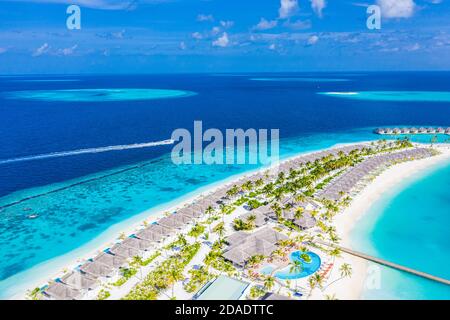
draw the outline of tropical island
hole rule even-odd
[[[222,185],[157,216],[153,215],[129,233],[122,233],[115,242],[75,266],[65,269],[58,277],[28,292],[27,299],[88,300],[123,299],[136,300],[174,299],[260,299],[264,300],[279,299],[357,299],[365,278],[365,260],[345,252],[341,248],[348,243],[347,235],[352,226],[373,200],[371,196],[402,179],[408,174],[449,158],[450,154],[448,146],[411,143],[408,139],[397,139],[340,146],[291,158],[277,165],[243,176],[236,181]]]

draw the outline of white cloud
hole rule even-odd
[[[205,22],[207,21],[211,22],[215,20],[214,19],[213,15],[209,14],[210,15],[200,14],[197,17],[197,21],[201,22]]]
[[[198,32],[194,32],[193,34],[192,32],[192,36],[191,34],[192,38],[193,38],[197,40],[201,40],[203,38],[202,34]]]
[[[222,36],[217,39],[218,40],[213,41],[213,46],[222,47],[226,47],[228,46],[230,42],[228,36],[228,35],[225,31]]]
[[[317,35],[313,35],[309,37],[307,41],[307,45],[310,46],[314,45],[319,41],[319,37]]]
[[[186,50],[187,47],[184,41],[183,41],[181,42],[180,42],[179,46],[180,50]]]
[[[311,28],[311,21],[307,20],[303,21],[301,20],[297,20],[293,22],[287,21],[284,24],[284,26],[295,30],[302,30]]]
[[[279,14],[279,18],[281,19],[285,19],[290,17],[295,14],[298,10],[299,9],[298,2],[297,0],[281,0],[280,3]]]
[[[234,21],[220,21],[221,26],[226,29],[226,28],[230,28],[234,25]]]
[[[322,17],[322,12],[323,10],[326,6],[326,1],[324,0],[310,0],[311,3],[311,7],[316,14],[320,17]]]
[[[48,43],[44,43],[43,45],[35,50],[32,55],[33,56],[35,57],[40,56],[46,53],[47,52],[48,52],[50,45],[49,47]]]
[[[414,15],[416,7],[414,0],[377,0],[377,4],[381,7],[382,17],[387,18],[408,18]]]
[[[219,34],[221,30],[220,27],[216,26],[212,28],[211,32],[214,36],[215,35]]]
[[[269,47],[270,50],[276,50],[277,46],[276,48],[276,44],[271,44]]]
[[[252,28],[255,30],[268,30],[273,28],[277,26],[278,22],[275,20],[269,21],[264,18],[261,18],[260,22],[255,26]]]
[[[66,56],[68,56],[72,55],[77,48],[78,46],[76,43],[74,46],[58,50],[58,54]]]
[[[106,0],[10,0],[8,1],[23,2],[48,3],[62,4],[71,5],[73,4],[88,8],[106,10],[131,10],[137,8],[138,4],[147,3],[159,3],[168,1],[166,0]]]
[[[422,47],[417,43],[414,44],[406,48],[406,50],[411,52],[419,50]]]

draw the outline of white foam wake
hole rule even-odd
[[[170,139],[154,142],[140,143],[125,145],[119,145],[102,147],[92,148],[80,149],[69,151],[55,152],[51,153],[20,157],[10,159],[0,160],[0,164],[5,164],[19,162],[39,160],[51,158],[65,157],[70,156],[86,154],[90,154],[107,152],[124,150],[145,148],[163,145],[169,145],[174,143],[174,140]]]

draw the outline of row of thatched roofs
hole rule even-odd
[[[63,300],[81,299],[86,292],[97,287],[100,279],[115,276],[120,268],[126,266],[130,259],[147,251],[153,251],[156,244],[168,237],[172,236],[203,215],[209,207],[216,207],[227,198],[227,190],[234,185],[241,186],[249,180],[254,181],[265,177],[263,173],[257,173],[240,179],[236,182],[223,186],[211,194],[198,200],[174,213],[160,219],[156,222],[144,228],[127,238],[82,264],[62,277],[57,279],[43,289],[43,293],[47,298]],[[287,173],[290,169],[309,162],[313,162],[329,155],[337,155],[341,152],[347,153],[355,149],[360,149],[368,145],[347,146],[336,148],[330,150],[312,153],[283,162],[278,169]],[[300,226],[311,227],[315,221],[306,213],[302,219],[297,221]],[[268,241],[264,238],[256,237],[259,244],[254,247],[261,248],[262,252],[267,252],[274,244],[263,243],[259,240]],[[273,217],[267,211],[263,220],[259,218],[258,222]],[[269,232],[273,235],[273,231],[262,230]],[[258,215],[258,211],[254,211]]]
[[[431,156],[432,154],[429,148],[415,148],[413,149],[405,150],[400,152],[378,155],[365,160],[353,167],[327,185],[316,194],[317,197],[335,201],[340,200],[344,195],[349,193],[359,182],[372,172],[373,172],[380,168],[402,160],[411,159],[418,159]]]

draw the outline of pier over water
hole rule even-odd
[[[352,250],[338,245],[325,242],[326,241],[316,240],[317,243],[341,250],[341,251],[363,259],[401,271],[409,273],[414,275],[420,277],[433,281],[441,283],[450,286],[450,280],[442,278],[420,271],[407,267],[385,260]]]
[[[412,127],[404,127],[398,128],[378,128],[373,131],[377,134],[383,135],[402,134],[441,134],[450,135],[450,127],[418,127],[420,128]]]

